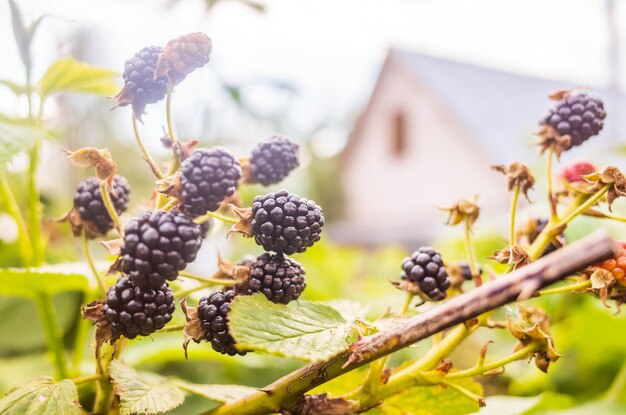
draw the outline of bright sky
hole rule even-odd
[[[261,0],[267,7],[266,14],[261,14],[234,1],[221,1],[210,14],[205,14],[202,0],[183,0],[172,4],[165,0],[17,0],[28,17],[48,14],[55,17],[44,22],[35,47],[36,80],[50,61],[65,51],[72,33],[87,28],[97,33],[91,45],[93,63],[121,70],[124,61],[143,46],[166,43],[168,39],[193,31],[202,31],[212,36],[214,48],[211,64],[219,77],[230,82],[253,82],[260,79],[273,79],[294,85],[301,95],[291,102],[290,120],[295,130],[305,134],[322,125],[327,125],[321,140],[336,142],[350,128],[348,122],[367,100],[381,63],[389,47],[406,49],[516,72],[594,86],[605,84],[608,75],[606,13],[604,1],[573,0]],[[0,1],[0,43],[2,50],[0,78],[19,79],[21,70],[18,54],[13,43],[7,1]],[[199,74],[194,82],[180,88],[176,108],[191,108],[200,91],[204,91],[203,99],[213,100],[217,106],[224,97],[210,96],[212,89],[197,86],[210,78]],[[261,91],[250,97],[260,111],[274,112],[276,95]],[[626,0],[616,0],[618,26],[626,27]],[[0,91],[0,110],[11,108],[4,94]],[[626,47],[626,28],[620,33],[622,52]],[[243,135],[256,133],[243,128],[236,132]],[[626,73],[622,72],[622,86],[626,81]],[[160,129],[160,125],[147,128]]]

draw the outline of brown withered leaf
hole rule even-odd
[[[520,246],[516,245],[514,246],[509,246],[495,252],[490,258],[501,264],[509,264],[514,266],[514,268],[521,267],[528,264],[532,262],[532,260],[528,253]]]
[[[622,172],[615,166],[608,166],[602,172],[598,172],[588,175],[582,177],[585,179],[595,182],[595,191],[599,190],[606,185],[612,184],[607,193],[607,200],[609,211],[611,211],[611,207],[614,200],[620,197],[626,196],[626,178]]]
[[[83,318],[90,320],[96,327],[96,331],[95,335],[96,341],[96,347],[99,349],[101,345],[105,342],[113,343],[116,339],[120,337],[120,333],[115,333],[110,323],[106,317],[104,309],[105,304],[104,300],[96,300],[88,304],[82,306],[81,310]]]
[[[79,167],[94,167],[96,176],[98,179],[106,182],[109,189],[113,188],[112,184],[117,170],[117,166],[108,149],[99,149],[92,147],[85,147],[76,151],[62,150],[64,152],[69,156],[66,158]]]
[[[349,400],[342,398],[330,398],[326,392],[321,394],[313,395],[305,395],[301,396],[295,406],[291,410],[282,409],[280,414],[287,415],[318,415],[322,414],[327,415],[347,415],[355,413],[359,406],[359,401]]]
[[[519,187],[520,191],[530,203],[528,192],[535,185],[535,179],[526,165],[518,162],[512,162],[508,166],[500,165],[492,166],[492,169],[501,173],[504,174],[507,181],[507,186],[509,191],[513,191],[517,187]]]
[[[183,312],[186,318],[186,323],[183,332],[185,339],[183,343],[185,358],[188,359],[188,345],[192,340],[197,343],[198,343],[204,338],[205,334],[202,324],[197,315],[197,307],[188,307],[186,301],[185,297],[180,303]]]
[[[480,213],[480,209],[477,203],[478,195],[475,195],[468,199],[462,199],[452,206],[445,207],[441,207],[438,209],[449,212],[449,215],[446,224],[452,226],[458,225],[460,223],[465,220],[470,228],[472,227],[478,218]]]
[[[229,206],[239,219],[239,221],[232,226],[228,234],[235,232],[236,233],[240,233],[247,237],[253,237],[252,228],[252,223],[253,217],[251,208],[240,208],[236,206],[231,204]]]

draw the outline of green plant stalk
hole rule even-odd
[[[626,391],[626,361],[624,361],[620,369],[614,379],[611,385],[605,394],[602,400],[608,402],[618,402],[623,399],[624,392]]]
[[[84,355],[90,336],[92,324],[88,319],[80,318],[78,322],[74,340],[72,348],[73,352],[72,361],[72,373],[76,375],[80,374]],[[85,297],[85,303],[89,303],[95,296],[90,295]]]
[[[188,278],[210,284],[219,285],[224,285],[228,286],[233,285],[237,282],[234,280],[222,279],[218,278],[214,278],[201,276],[183,271],[179,271],[179,276]]]
[[[209,288],[215,285],[213,282],[209,282],[211,283],[204,283],[194,287],[187,289],[174,292],[174,298],[179,298],[184,297],[190,294],[203,289],[208,288]]]
[[[159,330],[159,332],[170,332],[181,331],[185,328],[186,324],[179,324],[181,325],[177,325],[167,326]]]
[[[99,186],[103,201],[108,212],[114,224],[116,229],[121,237],[124,238],[124,230],[121,221],[113,204],[108,191],[106,181],[100,181]]]
[[[111,381],[109,378],[109,369],[110,363],[113,358],[115,351],[115,346],[105,342],[96,349],[97,373],[101,378],[98,382],[98,387],[96,391],[96,399],[95,397],[93,412],[99,414],[108,414],[110,409],[113,390]]]
[[[75,385],[78,385],[94,381],[99,381],[103,379],[102,375],[96,374],[92,374],[94,375],[89,375],[81,376],[70,379]]]
[[[194,222],[198,224],[201,224],[205,222],[211,218],[214,218],[226,223],[235,224],[240,221],[239,220],[239,219],[226,216],[213,212],[207,212],[206,214],[195,219]]]
[[[526,346],[508,356],[490,363],[478,365],[472,368],[450,373],[445,376],[445,379],[456,379],[477,376],[479,376],[491,371],[501,368],[512,362],[526,358],[532,355],[540,345],[534,342],[531,342]]]
[[[24,267],[30,267],[33,260],[33,248],[27,228],[19,206],[16,200],[8,182],[4,175],[0,175],[0,196],[4,202],[4,204],[8,214],[15,220],[18,230],[18,241],[17,239],[20,254]]]
[[[478,275],[478,268],[474,246],[472,236],[472,230],[471,226],[469,222],[466,217],[465,221],[465,238],[466,254],[472,275],[474,276]]]
[[[63,334],[56,318],[56,313],[50,296],[44,293],[40,293],[34,298],[37,306],[48,344],[48,349],[53,352],[55,366],[58,379],[64,379],[68,377],[68,373],[63,342]]]
[[[511,201],[510,213],[509,236],[509,246],[514,246],[516,241],[515,242],[516,227],[515,225],[516,221],[516,217],[518,202],[520,191],[520,186],[518,185],[513,189],[513,193]]]
[[[139,133],[136,117],[134,112],[132,112],[132,125],[134,134],[139,147],[144,159],[148,164],[152,171],[158,179],[162,179],[166,177],[159,168],[158,166],[147,150]]]
[[[539,296],[543,296],[562,293],[569,293],[585,288],[591,287],[591,280],[587,280],[578,283],[572,284],[567,285],[563,286],[539,291]]]
[[[174,133],[173,126],[171,111],[171,105],[173,88],[170,86],[167,91],[166,100],[166,116],[167,126],[169,137],[172,141],[173,144],[176,144],[178,142]]]
[[[33,257],[32,265],[39,266],[43,261],[43,246],[41,234],[41,219],[42,209],[39,194],[37,180],[37,174],[40,158],[41,139],[37,139],[30,153],[30,162],[28,172],[27,194],[28,196],[28,227],[30,240],[32,245]]]
[[[106,298],[108,292],[108,288],[104,279],[102,275],[98,272],[93,259],[89,246],[87,237],[86,232],[83,232],[82,239],[83,250],[88,263],[91,270],[97,282],[101,292],[102,297]]]
[[[166,175],[168,177],[174,174],[179,169],[180,165],[180,159],[177,154],[176,149],[178,142],[174,133],[171,110],[172,91],[172,87],[170,86],[167,93],[166,100],[166,118],[168,133],[169,136],[172,141],[174,150],[173,159],[172,163]],[[156,199],[156,208],[159,209],[167,203],[167,196],[163,194],[159,194]]]
[[[547,178],[548,196],[548,200],[551,212],[551,219],[557,222],[558,218],[557,206],[554,200],[553,183],[552,172],[554,153],[554,144],[548,150],[547,154],[546,171]]]

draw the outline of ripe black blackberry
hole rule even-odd
[[[205,334],[204,339],[210,342],[213,349],[219,353],[226,354],[233,356],[236,354],[243,355],[247,353],[236,349],[234,340],[229,333],[227,322],[231,304],[236,295],[233,290],[228,290],[223,292],[215,292],[206,297],[201,298],[197,310],[197,315],[202,324]]]
[[[217,147],[210,149],[202,149],[193,151],[189,158],[184,161],[181,167],[182,175],[181,181],[182,187],[183,211],[193,215],[203,215],[210,211],[216,211],[224,199],[235,192],[242,173],[239,161],[227,150],[221,147]]]
[[[437,251],[430,247],[422,247],[417,250],[409,257],[405,258],[402,263],[402,271],[401,276],[403,280],[407,280],[418,285],[423,294],[433,301],[440,301],[446,298],[446,293],[451,284],[441,256]]]
[[[579,145],[591,137],[598,134],[603,129],[603,121],[606,116],[603,101],[583,93],[574,94],[566,93],[555,105],[549,112],[549,113],[539,124],[553,127],[561,136],[568,135],[571,137],[571,147]]]
[[[250,271],[250,276],[242,288],[241,293],[246,295],[261,292],[272,302],[286,304],[293,300],[297,300],[306,287],[305,274],[305,269],[297,262],[280,254],[271,254],[266,252],[260,255],[254,262],[249,265]]]
[[[472,280],[473,278],[470,265],[465,261],[460,261],[458,264],[460,268],[461,272],[461,274],[464,280]],[[483,271],[482,267],[478,264],[478,275],[482,275]]]
[[[163,51],[162,47],[156,46],[144,47],[131,58],[125,62],[123,76],[126,85],[116,97],[120,106],[131,104],[135,115],[139,118],[144,112],[146,104],[155,103],[163,99],[167,92],[167,78],[160,76],[155,78],[155,71],[159,57]]]
[[[156,288],[161,287],[165,280],[173,280],[177,278],[178,272],[184,269],[188,263],[194,261],[202,243],[201,227],[184,214],[160,211],[146,211],[126,226],[124,240],[121,248],[122,270],[137,286]]]
[[[132,339],[139,335],[146,336],[162,328],[172,319],[172,315],[175,309],[174,295],[166,282],[157,288],[140,287],[133,283],[128,276],[121,276],[115,285],[109,288],[105,308],[105,316],[112,326],[115,338],[123,335],[127,338]]]
[[[113,222],[107,210],[103,200],[99,185],[99,180],[95,178],[89,178],[79,184],[74,196],[74,208],[79,214],[82,221],[95,225],[95,227],[89,227],[92,231],[96,229],[100,235],[104,235],[113,228]],[[112,188],[113,192],[109,191],[111,200],[117,213],[120,214],[127,211],[130,193],[130,187],[126,179],[121,176],[115,176]]]
[[[256,243],[262,246],[267,251],[272,251],[289,255],[303,252],[319,240],[324,223],[323,210],[313,202],[283,190],[260,196],[255,197],[252,206],[252,230]]]
[[[249,160],[250,164],[250,176],[249,181],[252,183],[259,183],[265,186],[272,184],[278,183],[288,176],[291,171],[299,166],[299,146],[286,138],[278,137],[273,137],[261,143],[253,150]]]

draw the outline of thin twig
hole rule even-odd
[[[133,111],[132,113],[132,125],[134,134],[137,142],[142,153],[144,159],[148,164],[152,171],[158,179],[162,179],[166,177],[159,168],[158,166],[147,150],[139,133],[137,124],[136,115]]]
[[[106,208],[111,218],[120,237],[124,238],[124,230],[119,217],[111,199],[108,190],[107,185],[105,181],[100,181],[99,185],[102,198]]]
[[[98,271],[96,267],[89,247],[88,240],[86,232],[83,232],[82,236],[82,240],[83,250],[89,266],[97,282],[101,292],[103,298],[106,298],[108,290],[106,283],[102,275]]]

